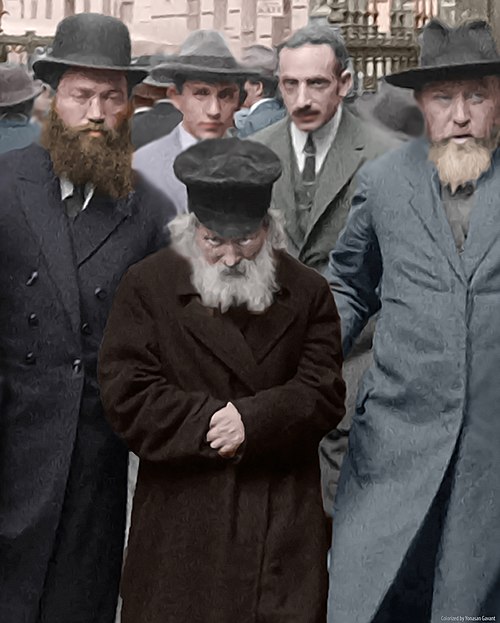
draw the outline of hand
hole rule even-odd
[[[235,406],[230,401],[226,406],[215,413],[210,420],[209,429],[206,439],[212,449],[216,449],[221,457],[228,458],[234,457],[238,449],[245,440],[245,431],[241,416]]]

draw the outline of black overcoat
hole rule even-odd
[[[108,623],[113,621],[121,563],[126,501],[127,449],[112,432],[102,414],[96,375],[97,352],[115,289],[126,268],[165,244],[164,226],[173,213],[171,205],[138,178],[135,193],[117,202],[95,196],[70,227],[61,200],[59,179],[54,174],[49,154],[38,144],[0,157],[0,357],[5,389],[0,414],[0,621],[8,623]]]

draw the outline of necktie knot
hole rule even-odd
[[[66,210],[68,217],[75,218],[79,214],[83,207],[84,202],[85,190],[84,185],[79,185],[74,187],[72,194],[65,200]]]

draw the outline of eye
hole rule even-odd
[[[122,93],[118,91],[114,91],[107,94],[107,99],[109,99],[113,101],[122,101],[123,97],[122,98]]]
[[[329,85],[329,82],[323,79],[314,79],[309,81],[309,85],[315,88],[323,88]]]
[[[210,236],[205,236],[204,239],[206,241],[210,244],[209,245],[216,247],[216,246],[220,246],[221,242],[221,241],[219,238]]]
[[[297,85],[297,81],[295,80],[290,79],[286,79],[283,81],[283,85],[287,88],[295,88]]]
[[[193,93],[198,97],[206,97],[210,95],[210,93],[208,89],[198,89]]]
[[[474,103],[482,103],[485,99],[485,94],[480,92],[476,92],[471,95],[471,98]]]
[[[451,96],[448,95],[443,93],[438,93],[433,96],[433,99],[436,100],[447,102],[451,101]]]
[[[237,241],[238,245],[241,246],[247,246],[254,241],[254,238],[250,237],[245,237],[247,238],[242,238]]]

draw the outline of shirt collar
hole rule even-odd
[[[249,114],[255,111],[260,105],[264,103],[272,100],[274,98],[265,97],[267,98],[263,98],[254,103],[249,109]]]
[[[190,147],[200,141],[186,130],[182,122],[179,126],[179,134],[181,145],[183,151],[187,150]]]
[[[328,147],[330,147],[336,137],[340,123],[343,111],[342,104],[340,104],[335,115],[325,124],[316,130],[312,132],[314,141],[317,149],[319,144],[323,144]],[[293,144],[297,153],[303,152],[309,133],[299,129],[292,121],[290,126],[292,139]]]
[[[74,190],[74,184],[65,176],[61,176],[59,181],[60,181],[61,196],[62,202],[68,198],[73,194]],[[82,211],[87,207],[94,193],[95,188],[90,182],[85,185],[84,190],[84,203],[82,207]]]

